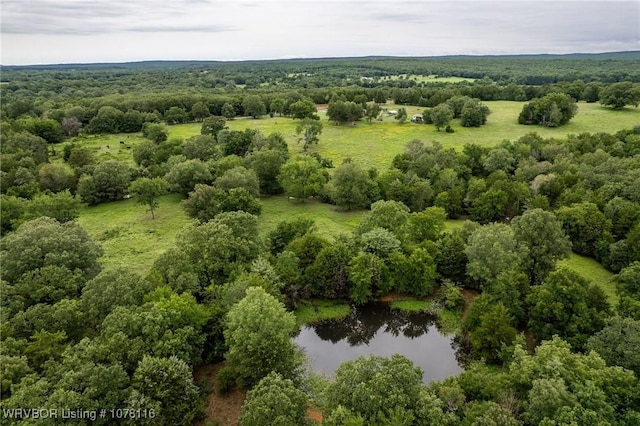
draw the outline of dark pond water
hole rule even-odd
[[[427,384],[434,380],[441,380],[463,371],[457,360],[453,335],[447,336],[440,333],[435,324],[433,317],[425,313],[409,313],[390,308],[388,303],[376,303],[353,308],[349,316],[339,320],[330,320],[303,327],[295,339],[296,343],[303,349],[313,369],[319,372],[331,374],[345,361],[356,359],[360,355],[366,356],[373,355],[388,357],[394,354],[402,354],[411,360],[424,371],[423,382]]]

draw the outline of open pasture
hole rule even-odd
[[[477,79],[470,78],[450,76],[426,75],[408,74],[400,74],[396,75],[388,76],[380,78],[381,81],[413,80],[419,83],[431,84],[436,83],[454,83],[469,82],[473,82]]]
[[[97,162],[102,162],[112,160],[116,160],[124,162],[132,166],[136,165],[135,164],[132,151],[134,146],[139,143],[146,140],[140,133],[134,133],[130,134],[105,134],[81,136],[68,139],[63,143],[55,147],[55,155],[52,156],[51,160],[58,161],[62,161],[64,145],[73,144],[78,146],[90,148],[94,154]]]
[[[180,194],[171,194],[160,197],[159,207],[155,212],[155,219],[152,219],[147,207],[136,203],[133,199],[117,201],[83,208],[77,221],[104,250],[104,254],[101,259],[103,267],[108,268],[121,267],[143,275],[147,274],[156,258],[163,252],[173,246],[175,242],[175,237],[179,230],[191,221],[180,205]]]
[[[138,204],[132,199],[102,204],[91,207],[84,207],[77,221],[89,234],[93,239],[102,245],[104,252],[101,262],[105,268],[124,267],[143,276],[147,274],[158,256],[175,244],[175,238],[180,229],[192,221],[180,206],[181,197],[175,193],[161,197],[155,220],[144,206]],[[316,232],[326,238],[332,239],[341,234],[350,234],[368,211],[343,212],[332,205],[311,200],[301,203],[292,201],[283,196],[261,198],[262,212],[258,219],[259,232],[263,237],[277,226],[280,221],[307,218],[315,221]],[[576,272],[603,289],[610,303],[616,304],[618,299],[612,279],[613,275],[593,259],[573,254],[569,258],[559,262],[559,266],[563,266]],[[446,220],[445,230],[453,230],[462,226],[464,220]]]
[[[275,228],[280,221],[287,220],[292,220],[300,218],[314,219],[317,233],[327,238],[331,239],[341,234],[347,234],[353,231],[361,219],[368,212],[364,211],[344,212],[339,210],[333,205],[321,203],[315,200],[308,200],[303,203],[289,200],[283,196],[276,196],[261,199],[262,209],[262,213],[259,218],[259,224],[260,232],[264,235]]]
[[[156,218],[152,219],[147,207],[139,204],[132,199],[117,201],[83,208],[77,221],[95,241],[102,245],[104,252],[101,262],[105,268],[123,267],[143,275],[149,271],[157,257],[175,244],[175,238],[181,228],[191,222],[180,204],[182,197],[176,193],[160,197],[159,207],[156,211]],[[260,236],[264,236],[276,227],[280,221],[291,220],[302,217],[315,220],[317,233],[325,237],[331,239],[342,233],[350,233],[366,213],[365,211],[349,212],[341,212],[335,206],[312,200],[301,203],[293,202],[282,196],[261,198],[262,212],[258,220]]]
[[[438,141],[445,146],[460,150],[469,142],[484,146],[494,146],[505,140],[515,140],[533,131],[545,138],[563,138],[570,134],[606,132],[610,133],[640,125],[640,108],[627,108],[617,111],[595,104],[579,103],[579,112],[567,125],[557,128],[518,125],[517,119],[524,103],[507,101],[484,102],[492,111],[486,124],[479,128],[467,128],[460,126],[458,119],[451,122],[455,132],[451,133],[436,130],[435,126],[408,122],[400,124],[392,117],[386,117],[382,122],[376,121],[371,122],[361,121],[352,126],[347,124],[336,125],[328,121],[323,111],[319,113],[324,126],[318,145],[311,146],[310,150],[330,159],[337,165],[348,156],[367,167],[388,168],[395,155],[402,152],[407,142],[416,139],[427,141]],[[303,149],[295,132],[296,121],[290,118],[276,116],[272,118],[267,117],[259,119],[236,119],[228,122],[228,127],[233,130],[242,130],[246,128],[255,128],[266,134],[280,132],[285,136],[291,151],[298,152]],[[170,137],[187,138],[200,133],[200,123],[170,126]],[[423,107],[405,106],[409,117],[413,114],[423,112]],[[397,109],[402,106],[387,104],[386,109]]]

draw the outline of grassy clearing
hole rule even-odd
[[[597,285],[603,290],[607,297],[610,304],[616,306],[618,302],[618,297],[616,293],[615,284],[613,280],[614,274],[604,268],[603,266],[593,259],[575,254],[571,254],[569,258],[558,262],[558,266],[563,266],[577,273],[586,279]]]
[[[537,126],[520,126],[516,121],[523,102],[494,101],[486,103],[492,111],[487,124],[480,128],[463,128],[454,123],[456,133],[437,132],[433,126],[410,123],[400,124],[388,116],[381,122],[360,122],[353,126],[328,123],[324,112],[319,112],[325,125],[319,144],[311,148],[338,164],[346,157],[350,157],[367,167],[388,168],[394,156],[403,151],[405,144],[412,139],[437,140],[446,146],[461,149],[466,142],[492,146],[505,139],[512,140],[534,131],[546,138],[552,137],[561,138],[571,134],[603,132],[613,133],[640,124],[640,109],[628,108],[616,111],[593,104],[580,103],[578,115],[567,125],[557,129],[548,129]],[[155,257],[171,245],[178,230],[189,221],[179,204],[180,197],[173,195],[162,198],[157,220],[151,220],[150,214],[132,200],[105,204],[83,210],[78,221],[106,248],[103,263],[107,266],[128,266],[142,273],[148,271]],[[366,212],[341,212],[333,206],[313,201],[294,203],[283,197],[262,198],[263,212],[259,220],[261,236],[275,228],[280,220],[304,217],[314,218],[319,233],[330,238],[353,230]],[[87,146],[94,150],[99,161],[114,159],[133,165],[132,148],[145,139],[138,134],[121,134],[117,135],[95,135],[73,138],[55,147],[54,161],[61,161],[64,144],[71,143]],[[227,122],[230,129],[257,128],[265,134],[279,132],[283,134],[293,152],[300,152],[301,146],[295,133],[295,120],[283,117],[257,119],[240,118]],[[611,301],[617,301],[610,274],[594,261],[573,255],[565,264],[601,285]],[[200,133],[200,123],[169,126],[170,136],[184,139]],[[462,227],[463,220],[446,221],[446,230]],[[418,107],[406,107],[410,115],[423,109]],[[398,108],[390,103],[387,108]]]
[[[456,77],[445,77],[434,75],[419,75],[413,74],[409,75],[405,74],[401,74],[399,75],[387,76],[380,79],[382,81],[412,80],[416,81],[418,83],[424,83],[428,84],[439,83],[452,83],[469,82],[473,82],[477,80],[472,78]]]
[[[338,301],[321,299],[316,299],[303,302],[295,312],[298,325],[309,324],[323,320],[332,319],[338,319],[346,317],[351,312],[351,306],[346,303]]]
[[[394,309],[398,309],[404,311],[412,312],[425,311],[429,309],[432,305],[433,301],[431,300],[405,299],[407,300],[397,299],[391,302],[391,307]]]
[[[262,207],[262,213],[259,218],[259,225],[260,233],[264,235],[275,228],[280,221],[301,218],[309,218],[315,221],[317,231],[319,234],[328,238],[333,238],[342,233],[348,233],[352,232],[367,211],[345,212],[339,211],[335,206],[318,202],[314,200],[308,200],[303,203],[292,201],[283,196],[271,197],[261,199]]]
[[[78,222],[89,234],[93,239],[102,245],[104,252],[101,262],[104,267],[125,267],[142,275],[149,271],[155,259],[163,252],[174,245],[175,237],[179,230],[191,221],[180,205],[181,195],[172,194],[161,197],[155,220],[152,218],[146,207],[138,204],[132,199],[102,204],[92,207],[85,207],[81,210]],[[260,236],[265,236],[269,231],[275,228],[280,221],[303,217],[315,220],[317,232],[327,238],[332,239],[340,234],[352,232],[366,211],[348,212],[341,212],[331,205],[311,200],[304,203],[295,203],[282,196],[261,199],[263,210],[258,220]]]
[[[96,241],[102,245],[104,252],[101,262],[104,268],[122,267],[145,276],[150,269],[155,259],[163,252],[174,245],[175,237],[178,231],[192,220],[186,216],[180,204],[181,196],[174,194],[161,197],[155,219],[152,219],[150,214],[144,206],[138,204],[132,199],[102,204],[92,207],[84,207],[77,221],[89,234]]]
[[[459,334],[462,320],[462,310],[449,310],[434,304],[434,301],[430,299],[426,300],[409,296],[407,297],[393,297],[390,303],[392,308],[407,312],[422,312],[431,311],[437,316],[436,323],[439,331],[444,335]]]
[[[110,160],[116,160],[124,162],[134,167],[132,150],[135,145],[147,139],[138,134],[102,134],[98,135],[81,136],[68,139],[63,143],[55,147],[55,155],[51,157],[51,161],[62,161],[64,145],[75,144],[78,146],[89,147],[95,154],[97,162],[102,162]]]
[[[513,140],[532,132],[536,132],[545,138],[563,138],[570,134],[605,132],[612,133],[640,124],[640,109],[626,108],[620,111],[615,111],[596,104],[579,103],[579,112],[568,124],[559,128],[546,128],[539,126],[525,126],[517,124],[517,118],[524,103],[507,101],[484,102],[492,111],[485,126],[478,128],[462,128],[457,119],[452,123],[455,133],[438,132],[433,125],[409,123],[400,124],[391,117],[387,117],[381,122],[359,122],[354,125],[337,125],[328,122],[324,112],[319,113],[324,126],[318,145],[310,149],[332,160],[339,165],[343,158],[350,157],[367,167],[388,168],[395,155],[402,152],[407,142],[416,139],[427,141],[437,140],[445,146],[461,150],[466,143],[474,143],[485,146],[494,146],[505,140]],[[282,133],[287,141],[292,152],[301,152],[301,146],[295,133],[295,120],[284,117],[267,117],[260,119],[238,119],[227,122],[231,130],[242,130],[246,128],[256,128],[267,134],[278,132]],[[200,123],[170,126],[170,137],[186,138],[200,133]],[[422,112],[423,107],[405,106],[409,115]],[[395,109],[401,106],[388,104],[386,108]]]

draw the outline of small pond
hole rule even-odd
[[[434,380],[441,380],[461,372],[462,368],[456,358],[456,345],[453,340],[454,335],[444,335],[439,332],[433,316],[423,312],[408,312],[392,309],[389,304],[380,302],[361,306],[353,307],[351,312],[347,317],[337,320],[327,320],[303,327],[295,338],[295,342],[305,353],[313,369],[321,373],[333,374],[341,363],[363,356],[374,355],[388,357],[394,354],[401,354],[413,361],[414,365],[423,369],[423,382],[427,384]]]

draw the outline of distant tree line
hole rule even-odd
[[[51,143],[56,143],[68,136],[76,136],[79,132],[94,133],[129,133],[141,131],[145,123],[165,122],[170,125],[191,122],[200,122],[211,115],[231,119],[241,116],[258,118],[268,114],[272,116],[287,116],[299,119],[314,117],[316,105],[335,101],[330,115],[335,122],[350,122],[365,115],[370,120],[376,117],[372,109],[374,104],[384,104],[388,99],[399,105],[410,105],[433,108],[446,102],[453,108],[454,117],[460,117],[471,126],[481,123],[483,115],[469,110],[463,114],[460,99],[528,101],[564,94],[574,101],[598,102],[618,109],[628,105],[637,106],[640,102],[639,83],[625,82],[606,84],[594,82],[586,83],[578,80],[570,83],[558,83],[536,86],[510,84],[502,85],[484,81],[469,84],[402,88],[373,87],[343,87],[305,88],[289,90],[261,88],[250,91],[233,91],[207,94],[186,92],[174,93],[115,94],[92,97],[74,97],[58,99],[48,91],[42,96],[23,88],[12,93],[2,84],[3,100],[0,116],[7,125],[36,134]],[[338,109],[339,101],[344,102]]]
[[[623,81],[640,82],[640,73],[637,69],[638,52],[621,52],[595,55],[480,57],[383,58],[357,58],[232,62],[145,62],[125,64],[86,64],[10,67],[2,66],[2,79],[8,91],[33,90],[58,94],[65,97],[94,97],[118,93],[146,93],[166,91],[175,92],[213,90],[255,89],[276,86],[287,89],[299,89],[313,87],[338,87],[352,85],[364,87],[392,87],[405,88],[424,85],[446,85],[437,81],[425,83],[409,76],[431,75],[443,77],[458,77],[494,81],[502,85],[511,83],[532,86],[575,81],[611,83]]]

